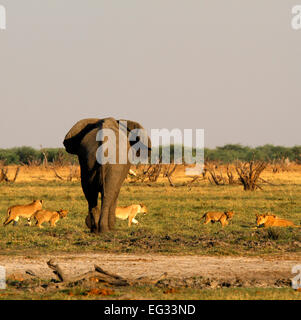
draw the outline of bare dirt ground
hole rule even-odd
[[[14,274],[25,274],[25,270],[31,270],[38,276],[44,279],[54,278],[52,272],[45,263],[52,258],[59,264],[63,271],[70,275],[77,275],[94,270],[95,264],[110,272],[129,280],[136,280],[140,278],[155,279],[159,279],[165,272],[166,285],[196,286],[196,283],[191,280],[196,278],[205,280],[208,286],[214,287],[218,286],[222,283],[228,286],[244,286],[275,287],[289,286],[293,276],[291,272],[293,266],[301,263],[301,255],[274,257],[256,258],[246,257],[220,257],[198,256],[168,256],[148,254],[144,255],[120,254],[92,253],[86,253],[82,254],[64,254],[29,256],[23,256],[19,255],[11,256],[0,255],[0,265],[5,267],[8,276]]]

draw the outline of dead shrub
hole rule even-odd
[[[235,165],[236,171],[239,177],[239,180],[243,186],[245,191],[253,191],[257,189],[257,188],[262,189],[258,184],[258,178],[259,180],[261,174],[265,169],[267,167],[267,163],[262,161],[257,161],[251,160],[253,161],[245,162],[237,161]]]

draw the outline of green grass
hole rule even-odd
[[[99,235],[91,235],[84,222],[87,212],[87,205],[79,183],[49,182],[36,182],[30,183],[0,184],[0,220],[4,221],[8,207],[17,204],[25,204],[35,199],[45,199],[44,208],[51,210],[66,209],[70,211],[68,218],[58,222],[56,229],[45,225],[44,229],[25,226],[26,221],[21,221],[18,226],[0,227],[0,253],[10,255],[20,254],[25,255],[66,252],[75,253],[95,251],[115,253],[150,253],[200,255],[237,255],[250,256],[291,254],[300,252],[301,229],[295,228],[252,229],[255,225],[255,214],[270,212],[300,224],[301,202],[301,185],[265,186],[263,191],[244,192],[240,186],[229,186],[195,185],[190,189],[179,185],[175,188],[158,183],[150,187],[146,185],[125,183],[122,188],[119,199],[119,205],[127,205],[143,202],[148,208],[149,214],[145,216],[138,216],[139,225],[128,228],[126,221],[117,220],[115,232]],[[185,300],[234,299],[263,299],[267,300],[288,299],[300,299],[301,293],[290,288],[235,288],[205,289],[179,288],[173,293],[166,293],[166,289],[150,285],[113,288],[114,293],[110,296],[88,295],[86,289],[79,287],[62,290],[38,292],[9,285],[7,290],[1,290],[0,299],[148,299],[181,299]],[[217,210],[223,211],[233,209],[237,213],[230,224],[223,230],[219,224],[204,225],[201,218],[206,211]]]
[[[16,226],[0,227],[0,249],[2,254],[14,254],[18,252],[72,252],[95,251],[110,252],[182,254],[215,255],[251,255],[278,254],[300,252],[301,230],[297,228],[291,228],[267,230],[262,229],[254,230],[256,213],[265,213],[270,212],[300,224],[301,202],[301,186],[297,185],[265,186],[263,191],[249,192],[244,192],[240,186],[225,186],[199,185],[193,186],[190,191],[186,186],[179,186],[175,188],[162,184],[156,184],[151,187],[139,184],[137,185],[126,183],[122,188],[119,199],[119,205],[127,205],[143,202],[148,208],[149,214],[145,216],[138,216],[139,225],[128,228],[126,221],[117,220],[115,232],[102,235],[91,235],[84,222],[87,212],[87,205],[79,183],[47,182],[0,184],[0,218],[4,221],[7,209],[11,205],[28,203],[34,199],[45,199],[44,208],[52,210],[63,208],[70,211],[69,217],[58,222],[56,228],[51,228],[46,225],[44,229],[25,226],[25,221]],[[232,209],[237,212],[229,226],[223,229],[217,224],[203,225],[201,218],[205,211],[218,210],[222,211]]]

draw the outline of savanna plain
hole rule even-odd
[[[0,299],[284,299],[301,299],[301,292],[291,288],[292,267],[301,263],[301,228],[286,227],[256,228],[255,214],[271,213],[300,225],[301,219],[301,165],[292,164],[287,170],[274,172],[269,166],[263,171],[255,191],[244,191],[240,183],[216,185],[210,177],[202,176],[197,180],[185,175],[183,165],[176,168],[171,181],[160,175],[156,181],[140,180],[130,176],[122,186],[118,206],[144,203],[148,209],[147,215],[137,215],[138,225],[128,226],[127,221],[116,220],[116,231],[99,235],[91,234],[85,223],[87,212],[87,203],[82,192],[79,176],[79,168],[75,168],[73,179],[67,179],[71,171],[67,166],[54,169],[41,166],[22,166],[15,182],[1,182],[0,187],[0,215],[2,223],[7,215],[7,208],[16,204],[26,204],[35,199],[44,199],[44,209],[54,210],[69,209],[68,217],[59,221],[54,229],[46,224],[43,229],[26,225],[28,221],[20,219],[18,225],[0,226],[0,265],[7,269],[7,288],[0,291]],[[46,263],[50,260],[54,261],[67,276],[71,278],[94,270],[95,264],[114,276],[102,280],[92,277],[70,282],[60,281]],[[218,223],[204,225],[202,217],[207,211],[222,211],[233,210],[235,214],[231,222],[224,228]],[[7,176],[13,178],[16,167],[10,165]],[[226,175],[226,167],[221,167],[221,171]],[[113,280],[124,279],[121,284]]]

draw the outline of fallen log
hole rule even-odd
[[[98,266],[95,265],[95,271],[91,271],[83,274],[81,275],[69,277],[63,272],[59,265],[54,262],[52,259],[47,262],[48,267],[52,269],[54,273],[57,277],[59,282],[62,282],[72,284],[83,281],[90,281],[92,277],[93,278],[98,280],[98,282],[103,282],[107,283],[111,285],[121,286],[125,286],[129,285],[128,281],[117,275],[111,274]]]
[[[67,280],[67,279],[63,272],[58,264],[55,264],[54,259],[53,261],[52,259],[47,262],[48,267],[52,269],[54,274],[57,276],[60,282],[66,282]]]

